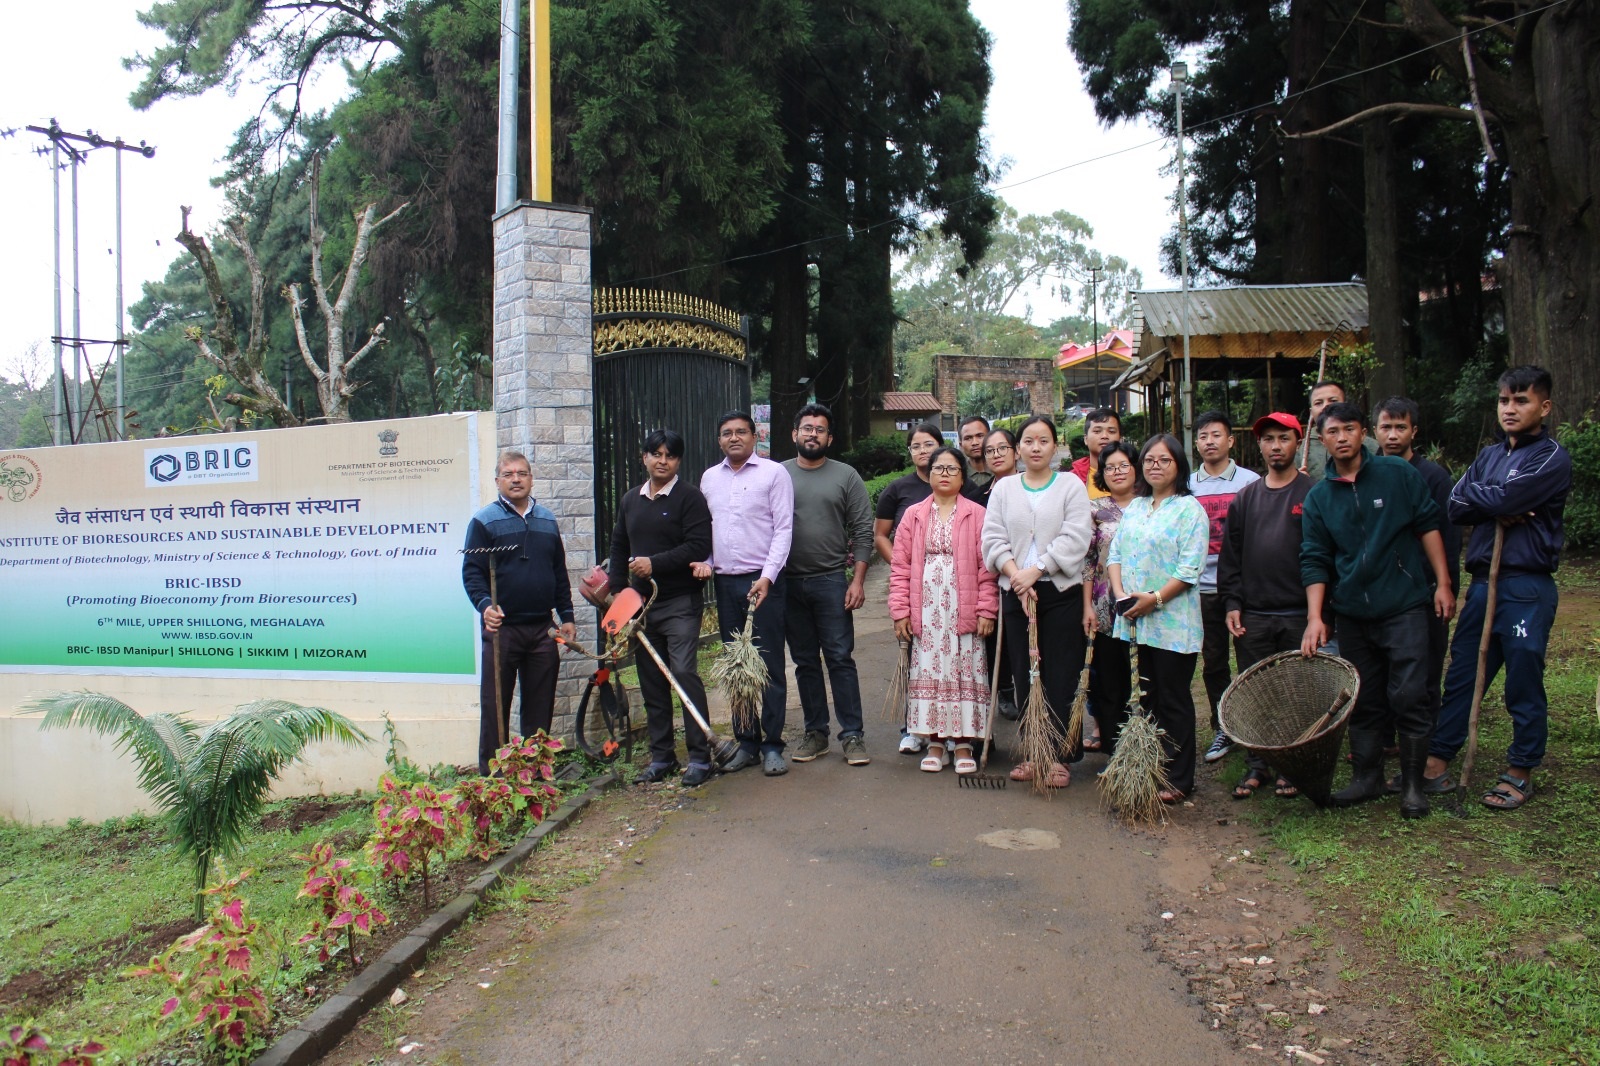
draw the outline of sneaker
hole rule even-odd
[[[846,737],[843,743],[844,756],[847,764],[854,766],[861,766],[870,764],[870,758],[865,747],[864,738],[860,736]]]
[[[640,784],[649,784],[662,782],[666,780],[678,770],[679,765],[675,760],[668,762],[652,762],[636,776],[635,781]]]
[[[788,773],[788,764],[782,751],[770,750],[763,754],[762,759],[763,773],[767,776],[779,776]]]
[[[1214,739],[1204,755],[1204,762],[1209,763],[1214,763],[1227,756],[1233,749],[1233,742],[1227,734],[1219,730],[1215,735]]]
[[[791,756],[792,760],[798,763],[809,762],[828,752],[830,747],[828,733],[824,731],[808,731]]]
[[[899,742],[898,751],[903,754],[918,754],[926,747],[926,740],[922,737],[915,734],[905,733]]]

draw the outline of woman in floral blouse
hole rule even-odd
[[[1113,636],[1113,598],[1107,567],[1110,546],[1125,510],[1145,486],[1140,474],[1138,450],[1131,441],[1117,441],[1106,446],[1100,453],[1092,476],[1095,487],[1105,494],[1089,500],[1094,527],[1083,570],[1083,625],[1086,636],[1093,642],[1093,669],[1091,673],[1089,706],[1097,723],[1096,732],[1084,741],[1085,750],[1113,752],[1122,722],[1126,721],[1131,687],[1129,645]]]
[[[1148,493],[1132,500],[1124,512],[1106,562],[1113,598],[1126,604],[1115,623],[1114,636],[1139,645],[1141,704],[1164,732],[1162,743],[1169,760],[1166,769],[1171,788],[1160,793],[1163,803],[1179,802],[1193,790],[1196,754],[1195,711],[1191,688],[1196,661],[1204,637],[1197,583],[1204,566],[1209,540],[1209,519],[1189,490],[1189,465],[1179,441],[1170,434],[1159,434],[1146,441],[1139,458]]]

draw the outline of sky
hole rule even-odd
[[[46,354],[53,332],[52,182],[48,158],[34,154],[49,141],[23,128],[56,119],[64,130],[155,145],[154,158],[123,153],[124,300],[128,306],[140,299],[142,282],[159,280],[179,251],[180,205],[192,206],[191,228],[208,234],[220,220],[221,196],[210,184],[233,133],[259,104],[259,93],[246,84],[234,98],[218,90],[198,98],[166,100],[141,113],[126,102],[138,78],[121,66],[122,57],[155,48],[159,36],[139,26],[134,13],[151,0],[78,0],[68,5],[20,5],[7,13],[7,33],[0,48],[0,131],[16,131],[0,138],[0,184],[9,202],[8,254],[0,263],[0,373],[15,380],[19,358],[36,342]],[[986,118],[990,154],[1007,165],[998,193],[1025,214],[1067,209],[1092,224],[1095,248],[1124,257],[1142,270],[1148,288],[1174,284],[1159,268],[1159,242],[1171,226],[1171,179],[1159,174],[1173,148],[1145,125],[1099,126],[1067,44],[1068,18],[1065,0],[972,0],[971,9],[992,35],[994,82]],[[107,340],[115,336],[115,152],[94,150],[79,170],[80,336]],[[63,332],[72,336],[70,173],[61,173]],[[1066,311],[1038,291],[1022,294],[1012,313],[1031,303],[1032,319],[1043,325]],[[330,70],[310,92],[314,107],[333,103],[343,89],[343,75]],[[111,349],[92,347],[97,367]]]

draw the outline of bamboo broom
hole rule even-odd
[[[714,685],[726,693],[731,704],[731,717],[736,730],[750,730],[758,727],[763,694],[770,680],[768,669],[753,638],[754,609],[749,609],[742,629],[734,632],[732,639],[724,643],[721,651],[710,667],[709,676]]]
[[[1143,709],[1143,679],[1140,671],[1135,622],[1130,622],[1130,657],[1134,688],[1130,699],[1128,720],[1122,727],[1115,749],[1105,769],[1098,779],[1101,803],[1130,825],[1163,825],[1166,820],[1165,806],[1160,800],[1160,792],[1171,788],[1164,769],[1166,758],[1160,741],[1164,733]]]
[[[1089,682],[1094,650],[1094,644],[1091,637],[1086,647],[1084,661],[1072,707],[1067,719],[1064,740],[1065,747],[1069,752],[1078,751],[1083,734],[1088,696]]]
[[[1036,614],[1030,610],[1028,624],[1030,690],[1020,725],[1019,754],[1023,762],[1031,763],[1034,771],[1032,781],[1034,790],[1048,796],[1052,792],[1045,782],[1050,770],[1058,761],[1065,742],[1063,731],[1053,714],[1040,677],[1040,660]]]
[[[907,700],[909,684],[909,665],[912,649],[912,642],[908,640],[898,641],[899,650],[897,667],[891,678],[882,707],[882,716],[886,722],[899,728],[905,726],[907,719]]]

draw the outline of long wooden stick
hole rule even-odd
[[[980,772],[986,768],[992,743],[994,720],[998,710],[999,695],[998,682],[1001,659],[1006,653],[1003,643],[1003,624],[1004,612],[1003,603],[997,612],[996,627],[996,653],[991,672],[991,695],[979,763]]]
[[[506,719],[510,716],[503,697],[503,682],[500,668],[502,631],[504,624],[503,616],[500,625],[494,630],[492,644],[492,665],[494,672],[496,707],[497,750],[506,744]],[[491,607],[498,608],[495,554],[491,552],[489,556],[489,571],[491,594]]]
[[[1479,641],[1475,683],[1468,724],[1468,744],[1458,787],[1458,801],[1464,805],[1476,759],[1480,713],[1487,680],[1487,658],[1496,607],[1498,581],[1504,537],[1504,527],[1497,520],[1490,565],[1483,623]]]
[[[1302,439],[1301,454],[1299,469],[1301,473],[1307,473],[1310,437],[1312,429],[1308,410],[1308,423],[1305,428],[1305,434]],[[1325,371],[1327,352],[1327,339],[1320,345],[1319,366],[1317,380],[1322,382]]]

